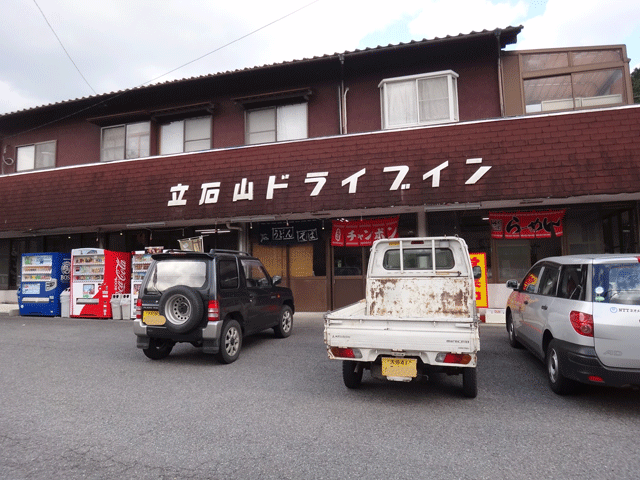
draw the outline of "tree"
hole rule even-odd
[[[640,103],[640,67],[636,67],[631,74],[634,103]]]

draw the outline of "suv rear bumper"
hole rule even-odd
[[[563,341],[555,340],[559,342],[558,347],[558,354],[560,358],[560,368],[561,374],[568,378],[584,383],[619,387],[634,386],[640,386],[640,369],[629,369],[613,368],[605,366],[598,358],[594,347],[583,346]],[[590,377],[598,377],[604,381],[602,382],[591,380]]]
[[[189,333],[183,334],[177,334],[170,332],[165,327],[157,327],[144,325],[141,320],[137,318],[133,320],[133,327],[134,333],[138,338],[137,344],[138,348],[148,348],[148,338],[160,338],[172,340],[176,342],[202,342],[205,353],[217,353],[219,349],[219,340],[222,328],[223,321],[208,322],[204,328],[197,329]]]

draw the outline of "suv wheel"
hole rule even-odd
[[[575,382],[563,376],[560,372],[560,357],[558,353],[556,340],[551,340],[547,349],[546,360],[548,379],[551,390],[557,394],[562,395],[573,393],[576,386]]]
[[[204,308],[203,302],[199,294],[193,289],[187,286],[179,285],[168,289],[163,293],[159,303],[160,314],[164,316],[167,321],[166,326],[168,330],[174,333],[185,333],[191,330],[199,324],[202,319]]]
[[[275,335],[279,338],[285,338],[291,335],[293,326],[293,314],[292,309],[288,306],[283,306],[282,308],[278,325],[274,329]]]
[[[155,360],[163,359],[169,355],[175,343],[169,340],[157,339],[151,338],[149,342],[149,348],[143,349],[143,353],[149,358]]]
[[[242,331],[239,323],[235,320],[226,320],[223,325],[220,340],[220,349],[216,357],[220,363],[229,364],[235,361],[239,356],[242,343]]]

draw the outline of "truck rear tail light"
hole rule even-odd
[[[593,316],[582,312],[574,311],[570,311],[570,321],[574,329],[578,334],[589,337],[594,337],[594,329]]]
[[[211,322],[219,321],[220,318],[219,313],[219,304],[217,300],[210,300],[208,303],[208,321]]]
[[[335,347],[331,347],[331,352],[335,357],[348,358],[362,358],[361,352],[357,349],[345,348]]]
[[[436,356],[436,362],[443,363],[460,364],[465,365],[470,363],[472,359],[472,356],[468,354],[457,354],[441,352]]]
[[[142,301],[141,299],[137,299],[136,303],[136,307],[135,314],[136,319],[140,319],[141,321],[142,315]]]

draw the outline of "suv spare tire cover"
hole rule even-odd
[[[179,285],[170,288],[163,292],[159,305],[159,313],[165,317],[166,321],[165,325],[168,330],[177,333],[185,333],[193,329],[201,322],[204,311],[204,306],[202,298],[197,291],[190,287]]]

